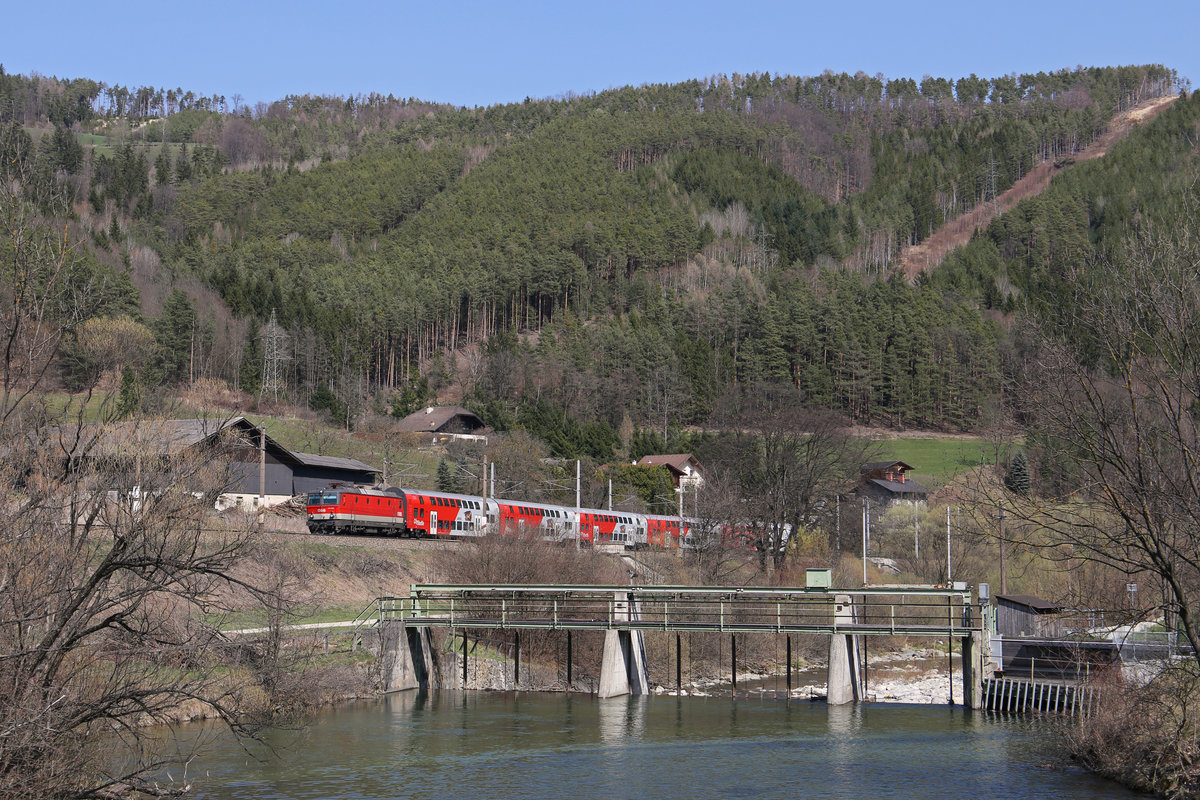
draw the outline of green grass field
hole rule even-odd
[[[96,422],[104,420],[112,413],[116,400],[116,396],[101,392],[97,392],[85,400],[84,395],[72,395],[65,392],[50,392],[41,396],[41,401],[45,403],[46,408],[52,416],[65,416],[70,419],[76,419],[82,405],[84,422]]]
[[[975,437],[919,438],[913,437],[881,440],[882,458],[886,460],[894,459],[903,461],[914,467],[908,475],[929,488],[934,489],[944,485],[956,474],[964,470],[996,462],[995,444],[992,440]],[[1014,445],[1009,444],[1001,448],[1000,461],[1006,460]]]

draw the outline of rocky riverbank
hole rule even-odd
[[[865,691],[867,701],[935,705],[961,704],[963,700],[960,660],[956,653],[949,662],[945,653],[934,649],[906,648],[898,651],[882,653],[869,658]],[[793,671],[793,686],[789,697],[796,699],[822,700],[826,697],[825,666],[821,664],[810,664]],[[783,673],[739,672],[737,693],[752,696],[780,697],[786,690]],[[678,691],[672,687],[657,686],[654,694],[676,696],[720,696],[734,691],[730,681],[726,678],[691,682]]]

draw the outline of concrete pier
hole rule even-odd
[[[607,698],[628,695],[641,695],[650,694],[643,636],[641,630],[623,631],[610,629],[606,631],[598,690],[598,697]],[[636,600],[630,601],[628,593],[621,593],[614,607],[614,622],[626,622],[639,619],[639,611]]]
[[[830,636],[827,681],[827,704],[832,705],[839,705],[862,700],[862,689],[858,665],[859,657],[857,636],[835,633]],[[855,618],[852,600],[849,595],[837,595],[835,599],[835,619],[837,626],[854,624]]]
[[[962,665],[963,699],[965,705],[972,709],[980,709],[984,707],[985,699],[984,685],[991,680],[993,668],[985,650],[985,633],[977,630],[962,638]]]
[[[432,636],[429,628],[407,627],[400,619],[383,622],[379,634],[380,651],[379,656],[381,682],[384,693],[414,689],[434,689],[439,688]]]

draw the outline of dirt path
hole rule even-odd
[[[1063,167],[1050,160],[1039,164],[1000,196],[995,202],[984,204],[952,220],[917,245],[906,248],[901,252],[897,264],[910,279],[915,278],[921,271],[931,270],[939,264],[951,250],[966,244],[977,229],[985,227],[995,218],[1013,208],[1020,200],[1040,194],[1048,187],[1052,178]],[[1071,157],[1076,164],[1103,156],[1111,146],[1125,137],[1134,126],[1153,119],[1178,98],[1178,94],[1165,97],[1155,98],[1119,115],[1099,138],[1083,151]]]

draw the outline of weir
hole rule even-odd
[[[567,631],[589,630],[606,632],[598,688],[601,698],[650,692],[643,636],[647,631],[728,633],[821,634],[829,635],[828,703],[837,704],[861,701],[864,695],[858,668],[864,636],[930,637],[962,644],[964,701],[972,708],[982,707],[985,672],[982,613],[972,606],[971,591],[961,584],[952,588],[923,586],[875,586],[858,589],[667,586],[463,585],[416,585],[407,597],[382,597],[376,600],[384,681],[389,690],[436,687],[438,676],[429,631],[434,628],[448,629],[452,634],[473,629],[512,631],[518,642],[514,652],[514,683],[518,683],[520,629]],[[736,688],[736,636],[731,640],[732,671]],[[676,642],[676,683],[679,679],[679,646]],[[570,682],[571,654],[568,642],[567,667]]]
[[[990,711],[1005,713],[1037,712],[1060,713],[1077,716],[1089,716],[1101,700],[1100,690],[1093,686],[1061,681],[1033,680],[1014,678],[989,678],[982,683],[983,707]]]

